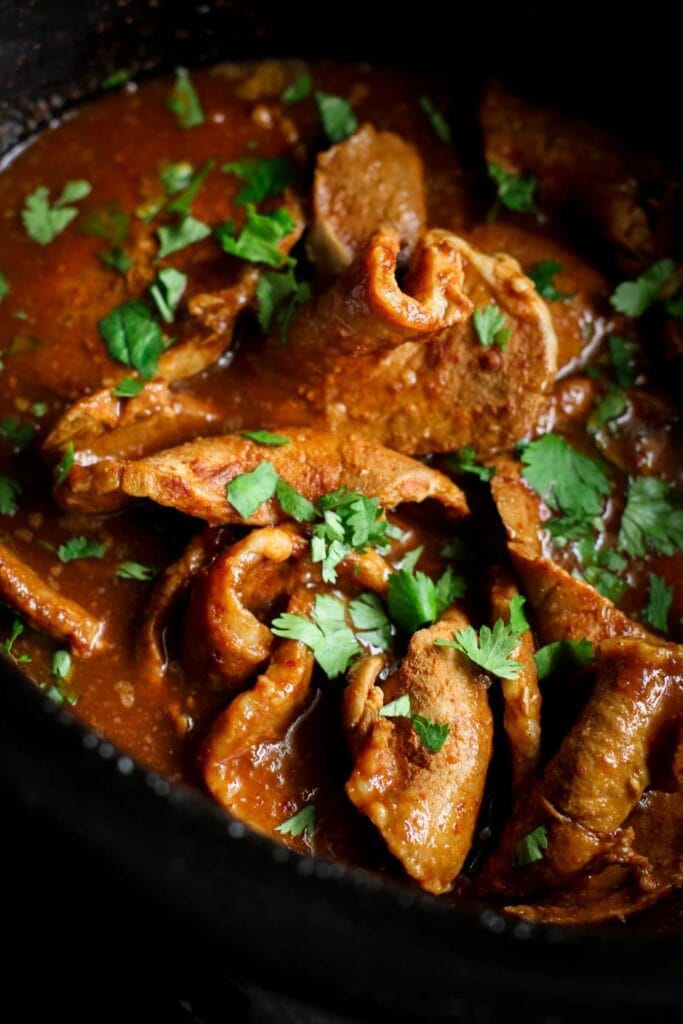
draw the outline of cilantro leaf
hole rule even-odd
[[[8,280],[4,273],[0,272],[0,303],[9,292],[10,288]]]
[[[257,285],[256,294],[258,302],[257,314],[259,323],[264,331],[269,331],[273,318],[279,329],[281,342],[285,343],[289,325],[296,310],[311,298],[311,289],[309,283],[296,281],[294,267],[290,266],[282,272],[267,272],[262,274]]]
[[[455,574],[450,565],[436,584],[429,576],[422,572],[413,572],[411,566],[392,574],[389,579],[388,598],[388,607],[391,618],[399,628],[410,635],[422,627],[432,624],[443,610],[449,606],[456,597],[461,597],[465,589],[464,580]]]
[[[15,658],[16,661],[24,663],[33,660],[27,655],[22,655],[18,656],[14,654],[13,650],[15,642],[24,632],[25,627],[20,619],[14,619],[11,629],[10,635],[4,640],[3,645],[5,652]]]
[[[184,292],[187,282],[187,275],[172,267],[165,267],[160,270],[155,281],[151,284],[149,289],[150,295],[162,319],[167,323],[173,322],[176,309]]]
[[[592,663],[594,655],[592,643],[587,640],[577,641],[566,639],[551,643],[542,647],[535,653],[534,658],[539,680],[545,679],[558,673],[585,667]]]
[[[513,863],[515,867],[524,867],[543,859],[543,852],[548,846],[548,827],[545,825],[541,825],[515,843],[513,859]]]
[[[0,514],[13,516],[17,508],[17,499],[22,493],[22,486],[18,481],[5,475],[0,475]]]
[[[103,265],[108,269],[124,274],[132,266],[132,260],[120,246],[116,246],[109,250],[99,251],[97,254]]]
[[[683,318],[683,292],[665,303],[665,308],[668,315],[675,318],[679,319]]]
[[[146,565],[133,561],[123,561],[115,573],[117,578],[141,581],[149,581],[155,578],[159,571],[155,567]]]
[[[450,732],[450,724],[441,722],[428,718],[416,714],[412,716],[412,726],[420,741],[421,745],[432,753],[438,753],[441,749]]]
[[[630,482],[617,540],[618,547],[632,557],[644,557],[649,548],[661,554],[670,555],[683,548],[683,496],[673,491],[670,484],[653,477],[637,477]]]
[[[290,835],[297,838],[303,834],[313,835],[315,830],[316,810],[314,804],[308,804],[294,815],[279,825],[275,827],[275,831],[284,835]]]
[[[35,426],[30,423],[21,423],[18,417],[13,415],[0,420],[0,436],[9,442],[17,453],[25,450],[31,442],[36,432]]]
[[[114,397],[125,398],[131,398],[137,396],[143,389],[145,385],[143,381],[139,379],[131,377],[124,377],[116,384],[111,393]]]
[[[610,358],[618,386],[622,388],[627,388],[633,385],[637,376],[636,361],[635,357],[637,349],[637,344],[634,340],[611,334],[608,338],[608,348]]]
[[[406,571],[413,574],[421,556],[424,550],[424,545],[421,545],[407,552],[397,566],[398,569]]]
[[[159,176],[166,190],[169,195],[175,195],[187,188],[192,181],[194,173],[194,166],[187,160],[166,165],[162,170]]]
[[[611,425],[625,413],[629,405],[628,395],[619,387],[608,387],[605,393],[596,401],[588,422],[588,431],[597,432],[607,425]]]
[[[336,581],[336,566],[353,550],[362,552],[369,546],[375,546],[384,540],[388,525],[383,517],[377,499],[371,499],[359,492],[342,488],[321,497],[316,505],[324,520],[314,526],[311,548],[312,561],[322,563],[322,577],[325,582],[331,583]]]
[[[210,158],[197,173],[193,175],[186,189],[171,202],[167,204],[166,209],[170,212],[178,213],[184,216],[189,215],[192,204],[200,188],[215,165],[215,160]]]
[[[257,204],[273,196],[280,195],[295,177],[295,165],[287,158],[269,158],[252,156],[224,163],[221,168],[223,172],[236,175],[246,183],[234,199],[238,205]]]
[[[496,304],[491,304],[475,309],[472,318],[477,336],[481,344],[488,347],[496,344],[502,351],[505,347],[512,332],[511,328],[505,326],[505,315]]]
[[[288,105],[296,103],[310,96],[312,89],[312,77],[309,73],[304,72],[284,89],[281,95],[281,101]]]
[[[657,574],[649,574],[649,596],[648,603],[643,612],[643,617],[646,622],[655,629],[666,634],[668,627],[668,615],[673,600],[674,588],[667,585],[665,580]]]
[[[597,562],[593,562],[585,566],[583,573],[584,579],[593,586],[604,596],[616,604],[621,600],[628,587],[628,581],[622,577],[620,577],[607,567]],[[622,558],[623,565],[619,568],[625,567],[626,563]],[[602,556],[602,552],[597,552],[598,556]]]
[[[443,143],[451,144],[451,129],[446,119],[435,106],[428,96],[422,94],[419,98],[419,104],[428,119],[435,134]]]
[[[72,659],[70,654],[67,650],[61,649],[54,652],[52,659],[51,668],[52,674],[59,679],[66,679],[70,674],[72,667]]]
[[[515,594],[509,602],[509,628],[519,637],[528,630],[530,626],[524,610],[524,606],[526,602],[526,597],[521,594]]]
[[[577,451],[561,436],[549,433],[525,446],[521,456],[524,465],[522,476],[543,499],[549,508],[580,517],[589,518],[597,516],[602,512],[605,497],[610,493],[611,488],[609,480],[602,466],[595,460]]]
[[[553,280],[556,275],[563,272],[565,266],[553,260],[545,259],[536,262],[526,272],[528,277],[532,280],[539,295],[547,301],[567,301],[574,296],[569,293],[559,292]]]
[[[181,128],[186,129],[198,126],[204,123],[204,115],[199,99],[186,69],[180,66],[176,71],[175,83],[166,101],[166,106],[177,118]]]
[[[105,549],[103,544],[97,541],[81,536],[71,538],[59,546],[57,553],[60,561],[67,563],[76,560],[91,558],[99,559],[103,557]]]
[[[315,519],[317,512],[314,505],[281,477],[279,477],[276,484],[275,495],[285,513],[299,522],[309,522]]]
[[[388,652],[391,648],[391,624],[378,597],[372,593],[364,593],[349,603],[349,612],[354,629],[360,642]]]
[[[56,467],[55,476],[55,485],[60,486],[65,482],[74,464],[75,453],[74,450],[74,441],[68,441],[62,458]]]
[[[489,481],[493,476],[495,472],[494,468],[485,467],[476,461],[474,447],[468,446],[448,456],[448,463],[455,473],[469,473],[475,475],[481,480],[485,482]]]
[[[217,239],[224,251],[239,258],[252,262],[261,262],[271,266],[278,267],[285,263],[286,257],[280,250],[279,245],[294,229],[294,223],[288,211],[284,207],[265,214],[258,213],[252,204],[246,204],[247,216],[239,236],[235,236],[233,222],[227,222],[217,225],[214,232]]]
[[[54,676],[52,685],[47,692],[47,696],[58,704],[67,703],[73,706],[78,703],[78,696],[68,691],[59,677]]]
[[[126,238],[128,232],[129,216],[118,203],[112,203],[92,211],[80,219],[78,229],[83,234],[96,236],[114,245],[120,245]]]
[[[263,430],[255,430],[242,432],[241,436],[263,445],[276,447],[291,444],[291,439],[283,435]]]
[[[298,640],[310,648],[316,661],[331,680],[346,671],[350,663],[362,650],[354,634],[346,622],[344,602],[327,594],[317,594],[311,621],[301,616],[290,613],[284,613],[276,618],[271,625],[271,629],[275,636]]]
[[[112,72],[103,79],[100,84],[102,89],[112,89],[126,84],[134,75],[134,69],[130,68],[121,68]]]
[[[538,211],[534,198],[537,181],[535,175],[517,175],[506,171],[497,164],[488,164],[488,174],[497,186],[497,201],[512,211],[527,213],[537,213]]]
[[[379,711],[380,717],[411,717],[411,703],[409,694],[404,694],[383,706]]]
[[[333,143],[338,143],[343,141],[358,129],[358,121],[351,105],[341,97],[316,90],[315,96],[324,130],[329,140]]]
[[[67,182],[58,200],[51,206],[49,199],[49,188],[40,186],[26,196],[22,213],[22,221],[28,236],[39,244],[46,245],[54,240],[78,214],[78,210],[74,207],[66,204],[76,202],[88,195],[91,190],[90,184],[82,179]]]
[[[435,589],[438,616],[452,604],[455,599],[463,596],[466,590],[466,586],[464,578],[456,574],[450,564],[441,576],[436,582]]]
[[[279,475],[271,462],[263,461],[253,470],[236,476],[227,486],[227,497],[229,501],[241,516],[247,519],[266,501],[275,495]]]
[[[672,259],[661,259],[656,262],[645,272],[633,281],[622,282],[615,290],[609,301],[615,310],[631,318],[638,318],[660,298],[661,290],[675,271],[675,265]]]
[[[161,259],[192,244],[196,243],[210,236],[211,228],[203,222],[191,216],[184,216],[174,223],[161,226],[157,231],[160,246],[157,257]]]
[[[100,333],[107,345],[108,352],[112,358],[138,371],[143,378],[151,379],[156,371],[159,358],[164,348],[164,342],[161,329],[148,305],[140,299],[133,299],[125,302],[113,310],[98,323]]]
[[[453,648],[464,654],[474,663],[492,674],[505,679],[516,679],[522,668],[521,664],[511,659],[510,655],[515,651],[519,643],[519,633],[510,625],[506,625],[500,618],[495,621],[492,631],[487,625],[482,626],[478,636],[473,627],[469,625],[454,633],[451,641],[440,639],[434,641],[435,645]]]

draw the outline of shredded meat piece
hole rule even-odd
[[[349,694],[345,697],[345,722],[354,756],[354,769],[345,787],[351,800],[377,827],[392,853],[400,860],[406,871],[426,889],[437,894],[446,891],[461,868],[470,847],[483,793],[492,740],[492,719],[486,692],[486,677],[458,652],[433,645],[436,638],[448,638],[467,623],[463,613],[451,608],[437,624],[414,634],[399,669],[382,687],[372,686],[379,662],[361,665],[351,677]],[[450,731],[439,753],[431,753],[422,747],[409,719],[379,716],[384,696],[390,699],[408,693],[413,713],[450,725]]]
[[[573,200],[594,219],[605,237],[614,247],[616,259],[630,273],[640,273],[659,255],[671,255],[670,241],[676,239],[677,222],[673,214],[680,186],[669,168],[630,152],[623,143],[594,126],[530,104],[496,86],[490,86],[485,92],[480,111],[487,162],[514,174],[532,173],[538,178],[538,196],[542,208],[566,208]]]
[[[30,625],[54,638],[68,642],[74,653],[85,656],[103,648],[104,623],[91,615],[78,604],[47,585],[41,577],[28,566],[5,544],[0,543],[0,595],[28,621]]]
[[[393,229],[399,237],[403,261],[410,257],[424,229],[426,216],[423,189],[422,163],[415,149],[398,136],[390,132],[377,132],[371,124],[366,125],[345,141],[318,155],[313,190],[313,220],[307,246],[311,259],[323,273],[338,274],[358,256],[378,228]]]
[[[292,443],[268,450],[241,436],[230,435],[198,441],[128,464],[122,473],[121,488],[128,495],[148,498],[214,524],[245,521],[226,499],[226,486],[236,476],[252,470],[264,460],[270,461],[287,482],[312,502],[341,486],[359,490],[368,496],[377,498],[382,506],[391,508],[403,502],[422,502],[429,498],[437,500],[454,519],[467,514],[466,498],[455,484],[439,472],[397,453],[354,437],[346,437],[299,428],[282,428]],[[269,499],[246,522],[255,525],[275,525],[284,518],[276,499]]]

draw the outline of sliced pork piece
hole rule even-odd
[[[272,464],[283,479],[311,502],[340,487],[358,490],[370,497],[377,498],[381,506],[390,508],[405,502],[422,502],[431,498],[442,505],[447,514],[457,518],[467,514],[466,500],[459,488],[438,471],[390,450],[354,437],[346,437],[299,428],[281,430],[291,440],[289,444],[270,449],[238,435],[210,438],[181,446],[128,464],[122,473],[121,486],[124,493],[139,498],[144,497],[215,524],[248,522],[253,525],[274,525],[286,518],[275,498],[265,502],[245,521],[227,500],[226,489],[229,481],[267,461]]]
[[[566,210],[574,202],[594,219],[603,235],[614,248],[616,260],[629,272],[640,273],[658,256],[672,254],[670,239],[675,241],[677,226],[672,214],[679,195],[679,185],[669,168],[629,151],[624,144],[597,127],[530,104],[495,85],[486,90],[480,111],[487,164],[496,164],[511,174],[533,173],[538,179],[538,198],[541,208]]]
[[[425,227],[425,208],[422,163],[415,149],[392,132],[379,132],[370,124],[366,124],[349,138],[318,156],[313,189],[313,220],[308,242],[309,255],[322,273],[336,275],[346,268],[361,253],[376,230],[384,227],[395,231],[400,242],[402,263],[409,259]]]
[[[5,544],[0,543],[0,596],[33,627],[58,640],[66,641],[74,653],[84,656],[100,650],[103,646],[104,623],[92,616],[82,607],[49,586]]]
[[[354,769],[346,785],[347,794],[356,807],[369,817],[406,871],[431,893],[447,891],[468,854],[481,803],[492,744],[492,719],[487,696],[487,677],[458,652],[434,645],[435,639],[450,639],[454,631],[468,624],[463,614],[451,608],[437,624],[414,634],[399,669],[381,686],[373,685],[378,667],[377,659],[354,670],[349,683],[350,691],[345,698],[345,722],[354,756]],[[441,749],[434,754],[422,745],[409,718],[382,717],[379,712],[385,697],[390,700],[409,694],[412,713],[449,725],[449,732]]]
[[[489,256],[477,251],[465,240],[445,231],[431,231],[427,237],[431,245],[442,242],[464,263],[464,294],[476,311],[496,304],[504,319],[503,349],[497,344],[482,345],[472,318],[459,321],[420,340],[407,341],[388,352],[342,359],[313,393],[304,383],[301,388],[331,430],[357,433],[407,453],[418,454],[472,446],[480,456],[511,448],[516,441],[532,432],[543,403],[553,383],[557,367],[557,341],[548,308],[514,258],[504,254]]]
[[[521,477],[519,464],[503,458],[496,460],[496,472],[491,481],[492,494],[507,534],[508,546],[513,565],[534,614],[534,623],[541,642],[545,644],[566,639],[598,643],[612,636],[651,636],[644,628],[617,609],[612,602],[584,581],[575,577],[543,553],[541,541],[540,499]]]

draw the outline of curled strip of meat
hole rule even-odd
[[[301,641],[281,640],[275,646],[270,664],[265,672],[258,677],[253,688],[236,697],[215,721],[201,751],[200,762],[204,778],[211,793],[221,805],[254,827],[266,830],[283,819],[268,820],[267,799],[255,805],[253,800],[242,803],[240,793],[249,774],[248,754],[252,748],[282,739],[308,698],[314,663],[313,653]],[[288,611],[303,616],[310,611],[313,599],[311,593],[299,592],[290,599]]]
[[[0,543],[0,595],[35,628],[56,639],[68,642],[73,651],[82,656],[96,652],[103,647],[104,623],[91,615],[78,604],[47,585],[41,577],[28,566],[7,546]]]
[[[272,651],[274,639],[270,629],[256,616],[255,611],[272,611],[272,606],[286,591],[292,573],[286,563],[302,554],[309,542],[291,523],[278,527],[270,527],[254,530],[216,558],[194,589],[184,627],[185,663],[200,670],[208,668],[228,689],[238,689],[267,661]]]
[[[650,636],[644,628],[617,609],[612,602],[584,581],[573,576],[562,567],[543,554],[540,536],[540,506],[538,497],[521,477],[519,464],[506,459],[497,459],[495,474],[491,481],[492,494],[507,534],[508,546],[513,565],[534,613],[534,620],[540,640],[545,644],[566,639],[598,643],[612,636]]]
[[[138,677],[148,685],[159,688],[163,682],[168,664],[165,636],[172,613],[200,570],[225,541],[226,531],[218,529],[207,529],[192,539],[179,559],[168,567],[156,582],[146,606],[137,641],[136,666]]]
[[[519,639],[517,648],[511,653],[510,658],[522,666],[517,679],[499,679],[504,701],[503,723],[510,749],[512,769],[512,795],[515,800],[526,791],[530,779],[535,776],[540,756],[541,726],[541,697],[534,657],[534,644],[532,632],[527,629]],[[507,573],[500,568],[495,571],[491,592],[491,617],[493,622],[500,618],[509,623],[511,601],[519,592]]]
[[[424,228],[426,216],[423,188],[423,164],[414,148],[392,132],[377,132],[371,124],[366,124],[348,139],[318,155],[313,188],[313,220],[307,245],[311,259],[323,273],[337,274],[344,270],[362,250],[379,225],[394,230],[399,238],[406,257],[411,255]]]
[[[289,327],[286,360],[289,367],[304,359],[308,376],[315,376],[339,366],[339,360],[345,357],[371,353],[399,345],[409,339],[419,339],[466,319],[473,308],[462,290],[463,278],[462,261],[447,232],[429,232],[422,240],[415,254],[412,268],[401,290],[396,279],[397,262],[400,250],[400,238],[394,230],[382,229],[374,234],[363,252],[337,282],[316,300],[303,306]]]
[[[383,508],[392,508],[404,502],[421,502],[434,498],[453,519],[467,515],[466,499],[458,487],[440,472],[388,449],[359,439],[299,428],[281,428],[292,443],[268,450],[267,458],[283,478],[310,501],[315,501],[325,494],[344,486],[378,499]],[[128,464],[122,472],[121,487],[124,493],[136,497],[144,497],[215,524],[246,522],[253,525],[274,525],[286,518],[275,499],[267,500],[245,521],[226,499],[226,487],[236,476],[252,470],[264,461],[264,447],[239,435],[227,435],[193,442]]]
[[[446,639],[467,623],[465,617],[453,607],[437,624],[414,634],[399,669],[380,688],[374,684],[381,666],[376,658],[360,664],[350,679],[351,689],[344,702],[345,724],[354,756],[354,769],[346,785],[347,795],[358,809],[369,817],[406,871],[431,893],[445,892],[460,870],[470,848],[483,794],[492,741],[492,718],[488,702],[485,677],[459,652],[434,645],[436,638]],[[409,719],[382,717],[379,712],[386,696],[389,700],[407,693],[410,697],[412,712],[448,725],[449,732],[441,749],[435,754],[422,747]]]

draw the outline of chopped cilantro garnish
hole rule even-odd
[[[284,835],[290,835],[295,838],[304,834],[313,835],[315,830],[316,810],[314,804],[308,804],[297,813],[279,825],[275,827],[275,831]]]
[[[112,72],[102,80],[101,85],[102,89],[111,89],[116,88],[125,84],[132,78],[135,72],[133,68],[121,68]]]
[[[279,476],[275,489],[275,495],[283,511],[299,522],[309,522],[316,518],[316,509],[314,505],[283,479]]]
[[[524,606],[526,602],[526,596],[519,594],[515,594],[509,602],[509,628],[519,636],[526,632],[530,627],[524,610]]]
[[[48,411],[48,407],[47,403],[43,402],[34,402],[31,406],[31,410],[32,414],[38,418],[42,418],[46,415]]]
[[[610,358],[618,386],[622,388],[628,388],[634,383],[637,376],[636,361],[637,344],[634,340],[611,334],[608,338],[608,346]]]
[[[579,541],[578,549],[582,561],[585,566],[583,573],[584,578],[602,594],[615,603],[619,602],[623,596],[628,586],[627,580],[615,574],[623,571],[627,564],[626,560],[617,552],[604,547],[596,551],[594,537],[587,536]]]
[[[316,504],[324,520],[314,526],[311,547],[312,561],[322,563],[322,579],[329,584],[337,579],[336,567],[352,550],[360,552],[381,542],[385,537],[388,523],[381,513],[378,501],[367,497],[359,492],[341,488],[322,497]]]
[[[285,88],[281,95],[281,101],[285,104],[293,104],[301,101],[311,95],[312,88],[312,77],[309,73],[304,72]]]
[[[683,292],[674,298],[664,303],[667,314],[678,319],[683,318]]]
[[[98,251],[97,255],[106,268],[117,272],[123,274],[131,267],[132,261],[126,252],[118,245],[109,250]]]
[[[268,461],[262,461],[254,470],[238,475],[227,486],[227,496],[229,501],[241,516],[246,519],[250,518],[263,503],[274,496],[279,476],[274,466]]]
[[[404,694],[383,706],[378,712],[381,717],[411,717],[411,703],[409,694]]]
[[[36,429],[34,425],[30,423],[21,423],[17,416],[10,416],[0,420],[0,436],[9,442],[16,452],[21,452],[29,445],[35,435]]]
[[[51,668],[52,673],[56,678],[64,680],[69,676],[72,668],[72,659],[70,654],[67,650],[61,649],[54,652],[52,659]]]
[[[176,310],[187,284],[187,275],[171,266],[160,269],[156,279],[149,288],[149,293],[163,320],[167,323],[173,322]]]
[[[295,277],[294,267],[290,266],[280,272],[267,272],[262,274],[257,285],[256,294],[258,302],[258,321],[264,331],[269,331],[273,319],[279,330],[281,343],[286,342],[288,328],[292,318],[299,306],[310,299],[311,295],[310,285],[305,282],[298,282]]]
[[[166,106],[177,117],[180,128],[187,129],[198,126],[204,123],[204,115],[199,99],[186,69],[180,66],[176,71],[175,83],[166,101]]]
[[[404,570],[411,574],[414,573],[415,569],[424,550],[424,545],[419,546],[406,552],[397,567],[397,569]]]
[[[56,468],[55,475],[55,482],[56,486],[62,485],[67,478],[74,464],[75,453],[74,450],[74,442],[71,440],[67,442],[64,454]]]
[[[175,195],[187,188],[191,183],[194,173],[194,166],[188,161],[180,161],[180,162],[168,164],[162,170],[160,174],[160,178],[166,190],[169,195]]]
[[[455,473],[467,473],[475,475],[481,480],[485,482],[489,481],[493,476],[496,471],[492,468],[486,467],[477,462],[475,458],[475,452],[473,447],[469,446],[454,453],[448,457],[448,463]]]
[[[103,557],[105,549],[103,544],[97,541],[81,536],[71,538],[58,547],[57,553],[60,560],[65,563],[77,560],[89,558],[94,558],[99,559]]]
[[[653,477],[637,477],[630,482],[618,537],[618,547],[632,557],[644,557],[649,548],[661,554],[670,555],[683,548],[683,496],[673,491],[669,483]]]
[[[546,825],[541,825],[515,843],[513,861],[515,867],[524,867],[543,859],[543,852],[548,846],[548,829]]]
[[[648,603],[643,612],[643,619],[654,628],[666,634],[668,627],[668,615],[673,600],[674,588],[668,585],[662,577],[656,574],[650,574],[649,579]]]
[[[421,745],[432,753],[438,753],[441,749],[450,732],[450,724],[441,722],[417,714],[412,716],[412,723],[413,729],[420,741]]]
[[[279,267],[285,262],[286,258],[279,248],[280,243],[294,230],[294,223],[287,209],[281,208],[266,214],[259,214],[251,203],[246,205],[247,217],[239,236],[236,236],[233,222],[225,222],[215,227],[215,235],[225,252],[247,261],[264,263],[270,266]]]
[[[257,443],[272,447],[283,446],[291,443],[291,439],[283,435],[264,430],[242,431],[242,437],[252,440]]]
[[[391,624],[378,597],[372,593],[366,593],[349,602],[349,612],[358,640],[362,643],[388,652],[391,648]]]
[[[454,633],[452,641],[440,639],[434,641],[435,645],[452,648],[464,654],[474,663],[492,674],[505,679],[516,679],[522,668],[521,664],[511,659],[510,655],[515,651],[519,643],[520,633],[510,624],[506,625],[500,618],[495,621],[492,631],[487,625],[482,626],[478,636],[471,624]]]
[[[605,498],[610,492],[610,482],[602,466],[595,460],[577,451],[561,436],[550,433],[524,446],[521,457],[524,464],[522,476],[543,499],[550,509],[562,511],[566,515],[590,519],[599,515],[603,508]]]
[[[614,429],[614,421],[619,419],[627,410],[629,404],[628,395],[620,387],[608,387],[605,393],[596,401],[588,422],[588,431],[595,432],[600,430],[607,425]]]
[[[133,299],[125,302],[113,310],[98,323],[99,331],[106,343],[109,354],[114,359],[138,371],[143,378],[151,379],[156,371],[159,358],[164,348],[164,341],[160,326],[148,305],[140,299]]]
[[[441,613],[457,598],[464,594],[465,584],[463,579],[455,574],[449,565],[436,584],[426,573],[403,568],[389,577],[388,606],[391,618],[400,629],[410,634],[424,626],[432,624]]]
[[[443,115],[435,106],[428,96],[423,95],[419,97],[419,103],[421,108],[425,114],[436,136],[443,142],[449,144],[451,141],[451,129],[446,119]]]
[[[10,290],[9,281],[4,273],[0,272],[0,303],[4,298],[8,294]]]
[[[346,671],[352,661],[362,650],[353,632],[346,622],[344,602],[327,594],[317,594],[312,614],[312,621],[299,615],[286,612],[277,617],[271,625],[272,632],[277,636],[300,641],[310,648],[317,662],[330,679],[335,678]]]
[[[525,213],[537,213],[537,208],[534,197],[537,181],[535,175],[517,175],[506,171],[497,164],[489,164],[488,173],[497,186],[497,205],[501,204],[513,211]],[[495,219],[495,209],[491,219]]]
[[[215,160],[210,158],[198,172],[193,175],[186,189],[165,207],[170,212],[177,213],[185,216],[190,214],[192,204],[198,192],[215,164]]]
[[[141,392],[145,385],[143,381],[139,379],[131,377],[123,377],[116,385],[111,392],[114,397],[123,398],[131,398],[136,396]]]
[[[59,197],[52,206],[49,200],[49,189],[41,185],[26,197],[22,214],[22,222],[29,237],[41,245],[47,245],[55,239],[78,214],[77,208],[67,204],[76,202],[88,195],[91,190],[90,184],[83,180],[68,181]]]
[[[358,121],[351,105],[344,99],[338,96],[316,91],[315,96],[324,130],[329,140],[333,143],[338,143],[344,140],[356,131],[358,127]]]
[[[5,475],[0,475],[0,514],[7,515],[14,515],[17,508],[17,498],[22,494],[22,488],[20,483],[16,480]]]
[[[660,299],[662,289],[674,273],[676,264],[670,259],[661,259],[656,262],[644,273],[634,280],[621,283],[615,290],[610,299],[611,305],[619,312],[631,318],[637,318]]]
[[[30,656],[26,655],[22,655],[18,656],[14,654],[13,650],[15,642],[24,632],[25,627],[19,619],[15,619],[12,625],[10,635],[3,641],[3,647],[7,654],[11,655],[17,662],[26,663],[32,660]]]
[[[496,304],[491,304],[474,310],[472,319],[478,339],[482,345],[487,346],[497,345],[500,349],[504,349],[512,332],[511,328],[505,326],[505,315]]]
[[[221,170],[243,179],[244,185],[235,198],[235,202],[240,205],[257,204],[270,197],[280,195],[293,179],[295,174],[295,165],[287,158],[271,158],[250,156],[222,164]]]
[[[141,581],[149,581],[155,578],[158,572],[155,567],[132,561],[123,561],[120,565],[116,572],[116,577],[123,579]]]
[[[58,704],[67,703],[72,706],[76,705],[78,701],[78,696],[68,691],[64,685],[63,681],[58,677],[54,676],[52,685],[47,692],[47,696]]]
[[[196,243],[210,236],[211,228],[203,222],[191,216],[185,216],[171,224],[161,226],[157,231],[160,246],[157,257],[161,259],[192,244]]]
[[[565,293],[558,290],[553,279],[558,274],[563,272],[565,266],[553,260],[545,259],[537,262],[528,269],[527,275],[534,283],[537,293],[543,298],[549,301],[567,301],[574,296],[570,293]]]
[[[539,680],[545,679],[560,672],[568,671],[579,668],[583,668],[592,663],[593,659],[593,644],[587,640],[576,641],[568,639],[551,643],[542,647],[535,653],[534,658]]]
[[[118,203],[112,203],[93,211],[80,219],[78,228],[81,233],[101,238],[116,246],[120,245],[127,237],[129,219],[128,215]]]

